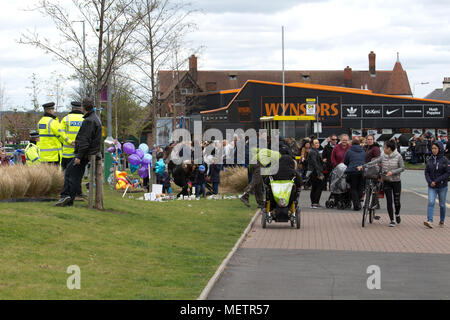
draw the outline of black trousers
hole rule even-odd
[[[256,163],[258,164],[252,165],[252,176],[251,181],[244,190],[242,197],[248,200],[250,195],[250,191],[254,191],[255,198],[259,208],[264,208],[265,202],[264,203],[263,192],[263,179],[261,175],[261,167],[260,163]]]
[[[359,173],[352,173],[347,175],[349,179],[351,194],[352,201],[354,209],[355,208],[360,208],[361,206],[360,200],[362,196],[364,187],[364,180],[362,174],[358,172]]]
[[[311,205],[315,204],[319,204],[321,195],[323,190],[324,180],[324,179],[321,180],[316,177],[311,177],[310,181],[311,183],[311,188],[310,195]]]
[[[390,219],[392,222],[394,219],[394,208],[392,207],[395,207],[395,214],[398,215],[400,214],[401,205],[400,201],[401,189],[401,181],[391,182],[387,181],[383,181],[383,188],[385,195],[387,204],[387,208]]]
[[[74,163],[74,158],[70,161],[66,169],[64,179],[64,187],[61,193],[61,198],[69,196],[71,197],[71,205],[77,195],[81,194],[81,184],[85,169],[86,166],[89,161],[87,158],[81,160],[80,164],[76,165]]]
[[[64,171],[65,170],[70,162],[73,158],[62,158],[61,163],[61,167]]]

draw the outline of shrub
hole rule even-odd
[[[247,168],[240,166],[235,166],[231,167],[227,167],[226,170],[221,172],[221,180],[220,187],[222,192],[228,192],[233,193],[242,192],[248,184],[248,179]]]

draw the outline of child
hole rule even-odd
[[[165,169],[165,164],[163,158],[164,154],[162,152],[158,152],[156,156],[157,157],[157,161],[155,164],[155,172],[156,176],[157,184],[163,184],[163,176]]]
[[[195,188],[195,197],[199,197],[201,191],[204,198],[205,196],[205,167],[204,165],[200,165],[200,166],[196,168],[194,172],[193,185]]]

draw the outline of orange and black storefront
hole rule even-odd
[[[337,134],[344,133],[352,134],[352,130],[360,130],[363,136],[369,133],[382,133],[387,132],[404,134],[430,131],[436,135],[449,132],[450,102],[406,97],[375,94],[368,90],[364,90],[298,83],[285,85],[285,116],[303,116],[307,114],[307,101],[315,101],[316,111],[315,117],[317,122],[321,122],[322,130],[321,136],[325,137],[333,133]],[[232,93],[233,97],[227,91],[227,99],[221,99],[227,102],[220,106],[204,105],[200,113],[203,129],[216,128],[220,130],[225,134],[226,129],[268,128],[261,119],[283,115],[282,96],[282,84],[249,80],[240,90]],[[285,135],[298,138],[307,136],[312,133],[312,121],[293,121],[286,124],[288,128]]]

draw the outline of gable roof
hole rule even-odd
[[[424,98],[429,99],[436,99],[441,100],[450,101],[450,89],[446,90],[440,89],[436,89],[433,91]]]
[[[206,91],[207,83],[215,83],[217,90],[225,90],[242,88],[248,80],[253,80],[275,82],[282,82],[282,72],[279,70],[223,70],[207,71],[199,70],[197,73],[197,83],[202,91]],[[412,95],[407,75],[401,66],[400,62],[397,62],[392,71],[380,70],[376,70],[376,76],[371,76],[369,71],[352,71],[352,88],[360,89],[365,87],[375,93],[403,95]],[[295,71],[285,71],[285,83],[297,83],[316,84],[332,86],[345,87],[344,80],[344,70],[299,70]],[[159,85],[160,91],[163,97],[167,96],[175,87],[173,83],[178,77],[177,72],[167,71],[158,71]],[[180,79],[188,72],[186,71],[179,71]]]

